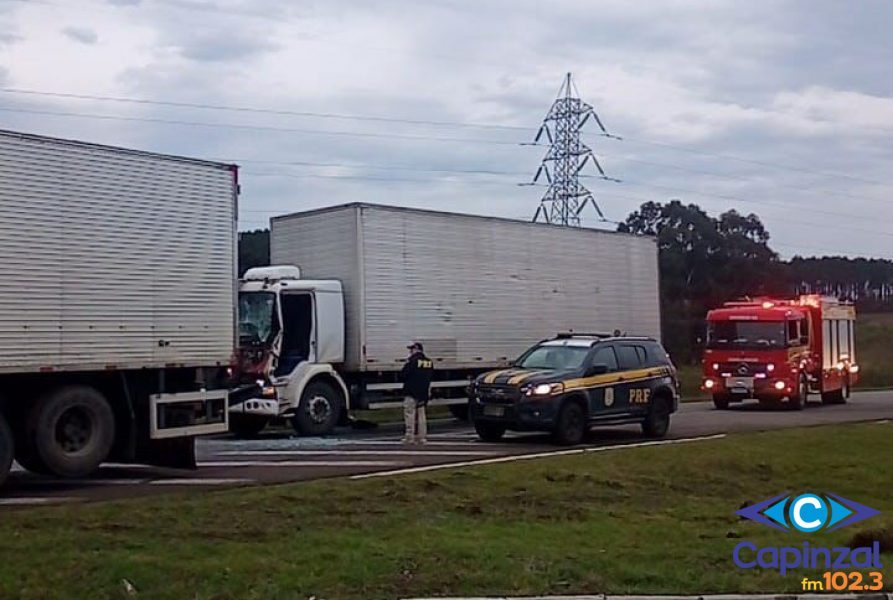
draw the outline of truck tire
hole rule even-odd
[[[845,404],[850,395],[849,380],[844,380],[844,381],[840,389],[828,392],[823,392],[821,395],[822,403],[828,405]]]
[[[297,433],[304,435],[318,436],[330,434],[334,429],[342,415],[344,403],[340,393],[329,384],[323,381],[312,381],[304,390],[295,415],[292,419],[292,424]]]
[[[653,400],[648,414],[642,425],[643,433],[650,438],[662,438],[667,434],[670,424],[670,404],[664,397],[659,396]]]
[[[469,421],[469,408],[468,404],[453,404],[448,407],[451,414],[454,418],[460,421],[467,422]]]
[[[252,438],[256,436],[266,427],[269,422],[269,418],[255,415],[236,413],[229,414],[229,431],[235,436],[239,438]]]
[[[727,410],[729,407],[729,398],[726,396],[718,394],[714,394],[712,397],[714,406],[718,410]]]
[[[45,467],[50,474],[65,478],[82,477],[90,474],[108,457],[115,439],[115,421],[113,412],[103,395],[93,388],[86,386],[66,386],[54,390],[40,398],[32,409],[27,420],[27,432],[30,439],[31,447],[26,455],[32,451],[36,466]]]
[[[582,441],[587,429],[586,416],[581,406],[577,402],[571,401],[567,401],[562,407],[559,412],[553,434],[554,441],[560,445],[577,445]]]
[[[798,383],[797,391],[788,398],[788,407],[792,410],[803,410],[803,409],[808,401],[808,382],[805,377],[801,377]]]
[[[497,423],[482,421],[475,421],[474,427],[480,439],[486,442],[499,442],[503,437],[506,431],[505,425]]]
[[[4,484],[10,471],[12,465],[14,454],[14,444],[12,432],[3,414],[0,414],[0,488]]]

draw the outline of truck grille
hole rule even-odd
[[[757,374],[762,374],[766,373],[766,364],[745,362],[725,362],[727,363],[720,363],[719,373],[727,373],[733,377],[752,377]]]
[[[483,402],[496,403],[511,403],[517,401],[520,396],[518,388],[514,386],[485,384],[480,386],[478,390],[478,399]]]

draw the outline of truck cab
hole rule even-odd
[[[707,345],[703,358],[702,390],[711,394],[716,408],[725,409],[733,402],[754,398],[766,405],[782,403],[795,410],[802,409],[811,393],[820,393],[824,403],[841,403],[845,401],[858,377],[859,368],[855,358],[854,333],[855,310],[851,305],[829,298],[809,295],[793,299],[778,299],[764,298],[725,303],[722,307],[709,311],[707,318]]]
[[[237,385],[230,408],[230,427],[236,434],[256,434],[273,418],[289,418],[298,432],[308,435],[327,434],[337,423],[345,419],[349,400],[347,386],[334,367],[344,361],[344,301],[340,281],[301,279],[300,268],[293,266],[254,267],[245,273],[239,287],[239,337],[234,369]]]

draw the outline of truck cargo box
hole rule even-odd
[[[0,131],[0,373],[69,370],[187,367],[228,364],[234,346],[236,221],[236,182],[234,166],[23,134]]]
[[[357,371],[387,371],[399,368],[405,359],[407,341],[420,340],[439,369],[483,368],[502,365],[520,354],[533,343],[562,331],[597,332],[617,330],[660,338],[657,248],[654,238],[582,228],[571,228],[503,219],[361,204],[351,204],[337,207],[272,218],[271,237],[271,263],[298,265],[307,279],[339,279],[344,286],[346,331],[345,369]]]

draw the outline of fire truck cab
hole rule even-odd
[[[702,390],[711,393],[716,409],[726,409],[731,402],[754,398],[762,404],[778,404],[783,401],[792,409],[801,410],[812,393],[819,394],[824,404],[845,403],[859,374],[854,341],[855,309],[853,305],[830,297],[808,295],[786,300],[763,298],[731,302],[707,313],[707,345],[703,358]]]

